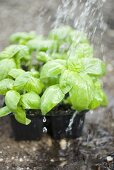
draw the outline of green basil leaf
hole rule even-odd
[[[29,60],[30,59],[29,48],[27,46],[23,45],[18,45],[17,48],[19,48],[19,51],[17,55],[16,56],[17,59],[22,59]]]
[[[72,105],[74,108],[75,109],[79,111],[85,110],[88,109],[90,104],[93,99],[94,93],[94,86],[93,82],[90,77],[86,75],[76,74],[75,75],[75,79],[76,77],[75,83],[70,92],[69,91],[70,97],[70,98]]]
[[[20,107],[18,107],[14,115],[16,120],[20,123],[26,125],[30,124],[31,120],[27,118],[26,119],[26,115],[25,110],[24,110]]]
[[[95,76],[99,77],[104,75],[106,71],[106,68],[104,62],[97,58],[87,58],[77,59],[77,60],[72,57],[70,57],[69,59],[68,57],[67,64],[69,70],[81,73],[87,74],[91,76]]]
[[[44,86],[41,81],[40,79],[34,77],[33,76],[27,84],[26,84],[25,88],[27,92],[33,91],[39,94],[41,93]]]
[[[38,61],[44,62],[48,62],[48,61],[52,60],[50,56],[49,58],[49,55],[47,53],[43,52],[39,52],[36,57]]]
[[[100,106],[106,106],[108,102],[107,99],[106,95],[105,94],[102,89],[101,83],[97,81],[97,82],[94,83],[94,88],[95,86],[94,91],[94,97],[90,104],[89,109],[94,109]]]
[[[51,56],[53,59],[59,59],[64,60],[68,58],[68,57],[67,53],[52,53]]]
[[[41,98],[41,110],[44,115],[47,113],[54,107],[63,100],[64,96],[64,95],[59,86],[60,85],[55,85],[48,87],[44,93],[43,94]]]
[[[39,94],[40,94],[43,88],[43,85],[40,79],[33,77],[32,73],[30,72],[25,72],[24,74],[19,76],[20,77],[17,77],[14,83],[14,89],[19,90],[17,91],[26,90],[28,92],[33,91]]]
[[[27,47],[23,45],[10,45],[9,47],[5,48],[3,52],[0,53],[0,60],[3,59],[7,58],[8,59],[13,58],[11,57],[16,57],[20,59],[22,58],[27,59],[31,58],[30,57],[29,55],[29,51],[28,47]]]
[[[45,84],[45,88],[47,88],[48,87],[59,83],[59,77],[57,76],[53,76],[55,77],[49,77],[45,79],[43,79],[43,83]]]
[[[67,66],[70,71],[81,72],[84,68],[83,64],[81,59],[76,59],[72,57],[69,57],[67,61]]]
[[[27,37],[27,33],[25,32],[19,32],[12,34],[9,39],[11,43],[19,43],[20,39],[26,39]]]
[[[1,80],[0,83],[0,94],[5,95],[7,91],[12,89],[13,88],[14,80],[7,78],[8,79]]]
[[[55,40],[59,40],[62,41],[60,40],[69,41],[69,37],[70,33],[74,30],[70,27],[68,26],[61,26],[60,28],[56,28],[52,30],[49,34],[49,38],[51,38]]]
[[[9,109],[13,112],[15,112],[17,109],[18,104],[20,100],[20,94],[17,92],[13,90],[11,90],[7,92],[5,98],[5,103]]]
[[[41,78],[51,77],[56,76],[62,72],[65,68],[65,63],[66,65],[65,60],[53,60],[48,62],[42,67],[41,71],[41,75],[40,73]]]
[[[39,78],[40,77],[40,73],[34,69],[31,69],[31,75],[36,78]]]
[[[1,60],[0,63],[0,80],[1,80],[5,79],[8,75],[9,71],[14,68],[16,68],[16,65],[13,59],[3,59],[5,60]]]
[[[21,96],[21,103],[23,108],[26,109],[39,109],[40,107],[40,99],[39,95],[36,95],[38,94],[34,92],[30,92],[28,93],[27,93]]]
[[[8,47],[4,49],[5,50],[1,52],[0,55],[0,60],[3,59],[9,59],[16,55],[19,51],[19,48],[15,48],[18,46],[12,45]]]
[[[17,43],[22,44],[26,44],[26,42],[36,37],[36,33],[32,31],[32,32],[27,33],[25,32],[18,32],[11,35],[9,39],[11,43]]]
[[[95,76],[103,76],[106,72],[106,68],[104,62],[97,58],[84,58],[83,60],[82,58],[83,65],[84,69],[83,67],[83,72],[90,75]]]
[[[72,80],[73,82],[73,75],[74,75],[72,71],[66,70],[61,74],[59,81],[59,83],[60,87],[64,94],[68,93],[71,89],[73,85]]]
[[[16,78],[24,73],[25,71],[21,69],[13,69],[7,74],[14,78]]]
[[[70,55],[68,56],[74,58],[74,60],[76,60],[82,58],[92,58],[93,56],[93,48],[90,44],[84,43],[86,44],[82,43],[84,44],[80,44],[76,46],[73,44],[71,47],[71,48],[68,53]]]
[[[15,79],[14,85],[14,89],[18,90],[19,91],[23,90],[23,88],[24,90],[27,83],[28,83],[31,78],[31,76],[30,72],[25,72],[25,73],[19,76]]]
[[[41,50],[42,51],[53,50],[57,49],[57,45],[55,41],[53,40],[44,40],[40,38],[35,39],[31,40],[27,43],[27,45],[31,50],[36,50],[40,51]]]
[[[0,108],[0,117],[6,116],[7,115],[11,113],[10,109],[6,106],[2,108]]]

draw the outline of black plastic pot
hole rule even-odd
[[[16,121],[16,120],[13,114],[10,115],[11,119],[11,125],[13,130],[13,134],[15,138],[15,140],[19,141],[20,140],[37,140],[41,138],[42,137],[43,121],[43,117],[40,115],[36,115],[35,113],[35,116],[33,116],[30,114],[28,114],[32,112],[29,109],[27,112],[27,116],[30,120],[31,118],[31,123],[28,125],[24,125]],[[33,113],[35,112],[33,111],[32,111]]]
[[[49,121],[50,119],[50,123],[47,124],[46,129],[47,127],[47,133],[54,139],[60,139],[65,138],[74,139],[80,137],[82,135],[82,131],[84,123],[85,117],[85,113],[88,111],[84,111],[76,114],[72,111],[74,113],[70,114],[72,113],[65,115],[66,114],[62,115],[48,116],[47,115],[48,123]],[[72,120],[73,118],[73,122]]]
[[[59,139],[66,138],[73,139],[77,138],[81,136],[85,118],[85,113],[88,111],[84,111],[79,113],[75,113],[75,111],[70,109],[66,107],[67,108],[60,107],[59,109],[55,109],[50,112],[46,117],[45,115],[46,121],[43,121],[44,118],[39,111],[29,110],[26,111],[27,115],[27,117],[31,119],[31,123],[28,125],[27,126],[19,123],[19,122],[16,121],[13,114],[10,115],[11,119],[11,123],[15,140],[37,140],[41,138],[43,134],[43,128],[46,128],[47,130],[47,134],[53,138],[54,139]],[[70,126],[70,121],[72,122]],[[74,119],[73,120],[73,121],[70,120]],[[39,112],[40,114],[37,113]]]

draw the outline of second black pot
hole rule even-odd
[[[76,115],[76,113],[64,115],[47,116],[46,119],[48,120],[48,124],[45,123],[45,125],[47,129],[47,133],[54,139],[58,139],[67,138],[74,139],[80,137],[82,134],[83,124],[84,126],[85,115],[86,111],[85,111],[78,113]]]

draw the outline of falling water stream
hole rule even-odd
[[[53,27],[57,27],[61,25],[69,25],[73,26],[76,30],[80,30],[85,32],[92,43],[99,47],[99,57],[102,58],[103,58],[103,42],[102,44],[103,39],[103,35],[106,30],[107,27],[104,21],[103,14],[103,6],[106,0],[67,0],[62,0],[62,5],[59,6],[56,15],[56,19],[52,26]],[[97,41],[97,45],[96,43]]]
[[[78,113],[79,112],[75,112],[72,116],[69,122],[69,124],[67,128],[66,129],[66,133],[70,132],[71,133],[73,123],[75,118]]]

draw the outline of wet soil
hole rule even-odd
[[[114,169],[113,165],[114,139],[114,31],[110,25],[113,25],[112,21],[108,23],[109,27],[103,37],[104,49],[103,59],[105,59],[107,63],[107,74],[105,78],[103,78],[104,84],[104,88],[108,96],[109,102],[108,106],[105,108],[100,108],[94,111],[90,111],[86,116],[85,124],[82,137],[76,140],[67,140],[55,141],[45,134],[40,141],[26,141],[16,142],[13,137],[9,117],[0,119],[0,170],[61,170],[109,170]],[[44,0],[34,0],[34,4],[32,0],[17,1],[19,0],[0,0],[0,50],[8,44],[8,37],[11,33],[19,31],[24,31],[35,30],[39,33],[47,33],[55,19],[55,11],[61,1],[51,0],[48,1]],[[104,12],[106,17],[106,23],[113,15],[113,0],[109,0],[104,8]],[[99,48],[97,47],[96,55],[100,56],[99,55]],[[111,161],[106,157],[111,155],[112,159]],[[2,106],[2,97],[0,103]],[[112,12],[110,14],[110,7]]]

